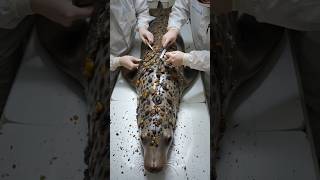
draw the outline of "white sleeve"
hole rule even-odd
[[[183,65],[190,67],[190,68],[202,71],[210,72],[210,52],[206,50],[201,50],[203,51],[192,51],[189,53],[185,53],[183,59]]]
[[[134,0],[134,4],[137,18],[137,28],[144,27],[142,26],[149,27],[149,22],[154,19],[153,17],[149,15],[149,8],[146,0]]]
[[[168,22],[168,29],[170,28],[174,28],[180,30],[182,26],[186,23],[190,16],[190,0],[176,0],[175,3],[172,8],[172,12],[170,14]]]
[[[119,57],[116,57],[112,55],[110,55],[110,70],[113,71],[114,71],[120,66]]]
[[[0,28],[11,29],[15,28],[27,15],[29,15],[33,14],[30,4],[30,0],[0,0]]]
[[[264,0],[233,0],[233,9],[237,10],[241,13],[246,13],[256,17],[257,21],[262,22],[268,23],[292,29],[300,30],[305,31],[316,31],[320,30],[320,1],[318,0]]]

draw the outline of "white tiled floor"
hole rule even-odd
[[[297,79],[293,65],[293,61],[288,44],[286,44],[278,62],[268,76],[254,92],[246,99],[242,102],[231,117],[228,128],[221,142],[220,153],[220,159],[217,165],[218,180],[299,180],[304,179],[313,180],[317,180],[319,172],[313,153],[313,148],[304,131],[302,131],[305,121],[303,114],[302,104],[298,87]],[[286,39],[285,43],[289,42]]]
[[[143,157],[141,153],[141,149],[138,139],[139,135],[136,120],[136,111],[137,101],[136,94],[126,93],[122,95],[124,99],[111,101],[111,121],[110,130],[111,134],[110,138],[111,180],[140,179],[155,179],[153,180],[167,179],[184,180],[188,178],[191,179],[195,179],[199,178],[204,180],[209,179],[210,169],[209,171],[210,160],[208,156],[210,148],[210,121],[206,103],[191,102],[186,99],[180,106],[180,111],[178,115],[177,126],[174,137],[174,144],[172,147],[169,162],[171,162],[173,166],[156,175],[147,173],[147,174],[144,178],[143,163]],[[124,80],[120,76],[114,90],[113,95],[121,94],[121,89],[125,88],[129,91],[134,92]],[[199,78],[197,89],[203,89],[200,77]],[[187,95],[191,99],[195,97]],[[200,96],[204,94],[196,93]],[[188,170],[184,170],[185,165]]]
[[[86,167],[84,160],[84,152],[87,142],[86,104],[81,96],[81,89],[77,86],[72,81],[53,66],[49,66],[43,62],[38,52],[42,49],[35,49],[37,41],[33,41],[29,44],[28,49],[11,91],[4,113],[7,118],[11,121],[25,124],[4,124],[0,131],[3,135],[0,135],[0,178],[8,173],[10,176],[1,179],[14,180],[22,179],[29,180],[40,179],[40,176],[45,176],[47,180],[78,180],[83,178],[83,172]],[[75,115],[80,118],[75,121],[69,121]],[[15,163],[16,169],[12,168]]]
[[[304,120],[302,106],[298,86],[298,80],[297,80],[289,45],[287,40],[284,40],[285,47],[278,61],[270,73],[259,87],[242,102],[233,114],[230,120],[234,125],[239,125],[238,129],[249,130],[265,131],[276,130],[283,130],[302,129],[304,126]]]
[[[218,163],[218,180],[299,180],[304,179],[313,180],[317,180],[315,165],[312,156],[310,144],[304,133],[296,131],[268,132],[245,132],[237,130],[232,130],[226,134],[222,143],[220,159]]]

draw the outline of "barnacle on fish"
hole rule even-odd
[[[93,58],[87,57],[84,62],[84,68],[83,72],[84,76],[88,79],[92,77],[94,70],[94,63],[92,59]]]
[[[99,101],[97,101],[96,104],[95,108],[96,112],[97,114],[98,112],[98,114],[103,112],[104,111],[104,107],[103,104]]]

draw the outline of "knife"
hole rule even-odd
[[[164,48],[161,53],[160,58],[161,59],[163,59],[164,56],[167,50],[168,49]]]
[[[146,41],[146,43],[153,52],[154,50],[150,44]]]

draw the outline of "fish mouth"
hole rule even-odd
[[[155,173],[153,174],[161,172],[164,168],[164,164],[166,163],[161,163],[159,162],[163,160],[157,161],[153,160],[153,161],[150,162],[150,161],[145,160],[144,166],[147,171],[151,173]]]
[[[150,165],[146,166],[145,164],[145,168],[148,172],[156,174],[154,173],[158,173],[162,171],[164,167],[163,166],[159,166],[154,164],[155,165],[152,165],[148,166]]]
[[[148,149],[144,149],[144,166],[145,170],[146,170],[151,173],[157,173],[161,172],[164,168],[166,164],[167,160],[167,152],[160,150],[165,150],[163,149],[157,149],[155,153],[155,149],[147,148]]]

